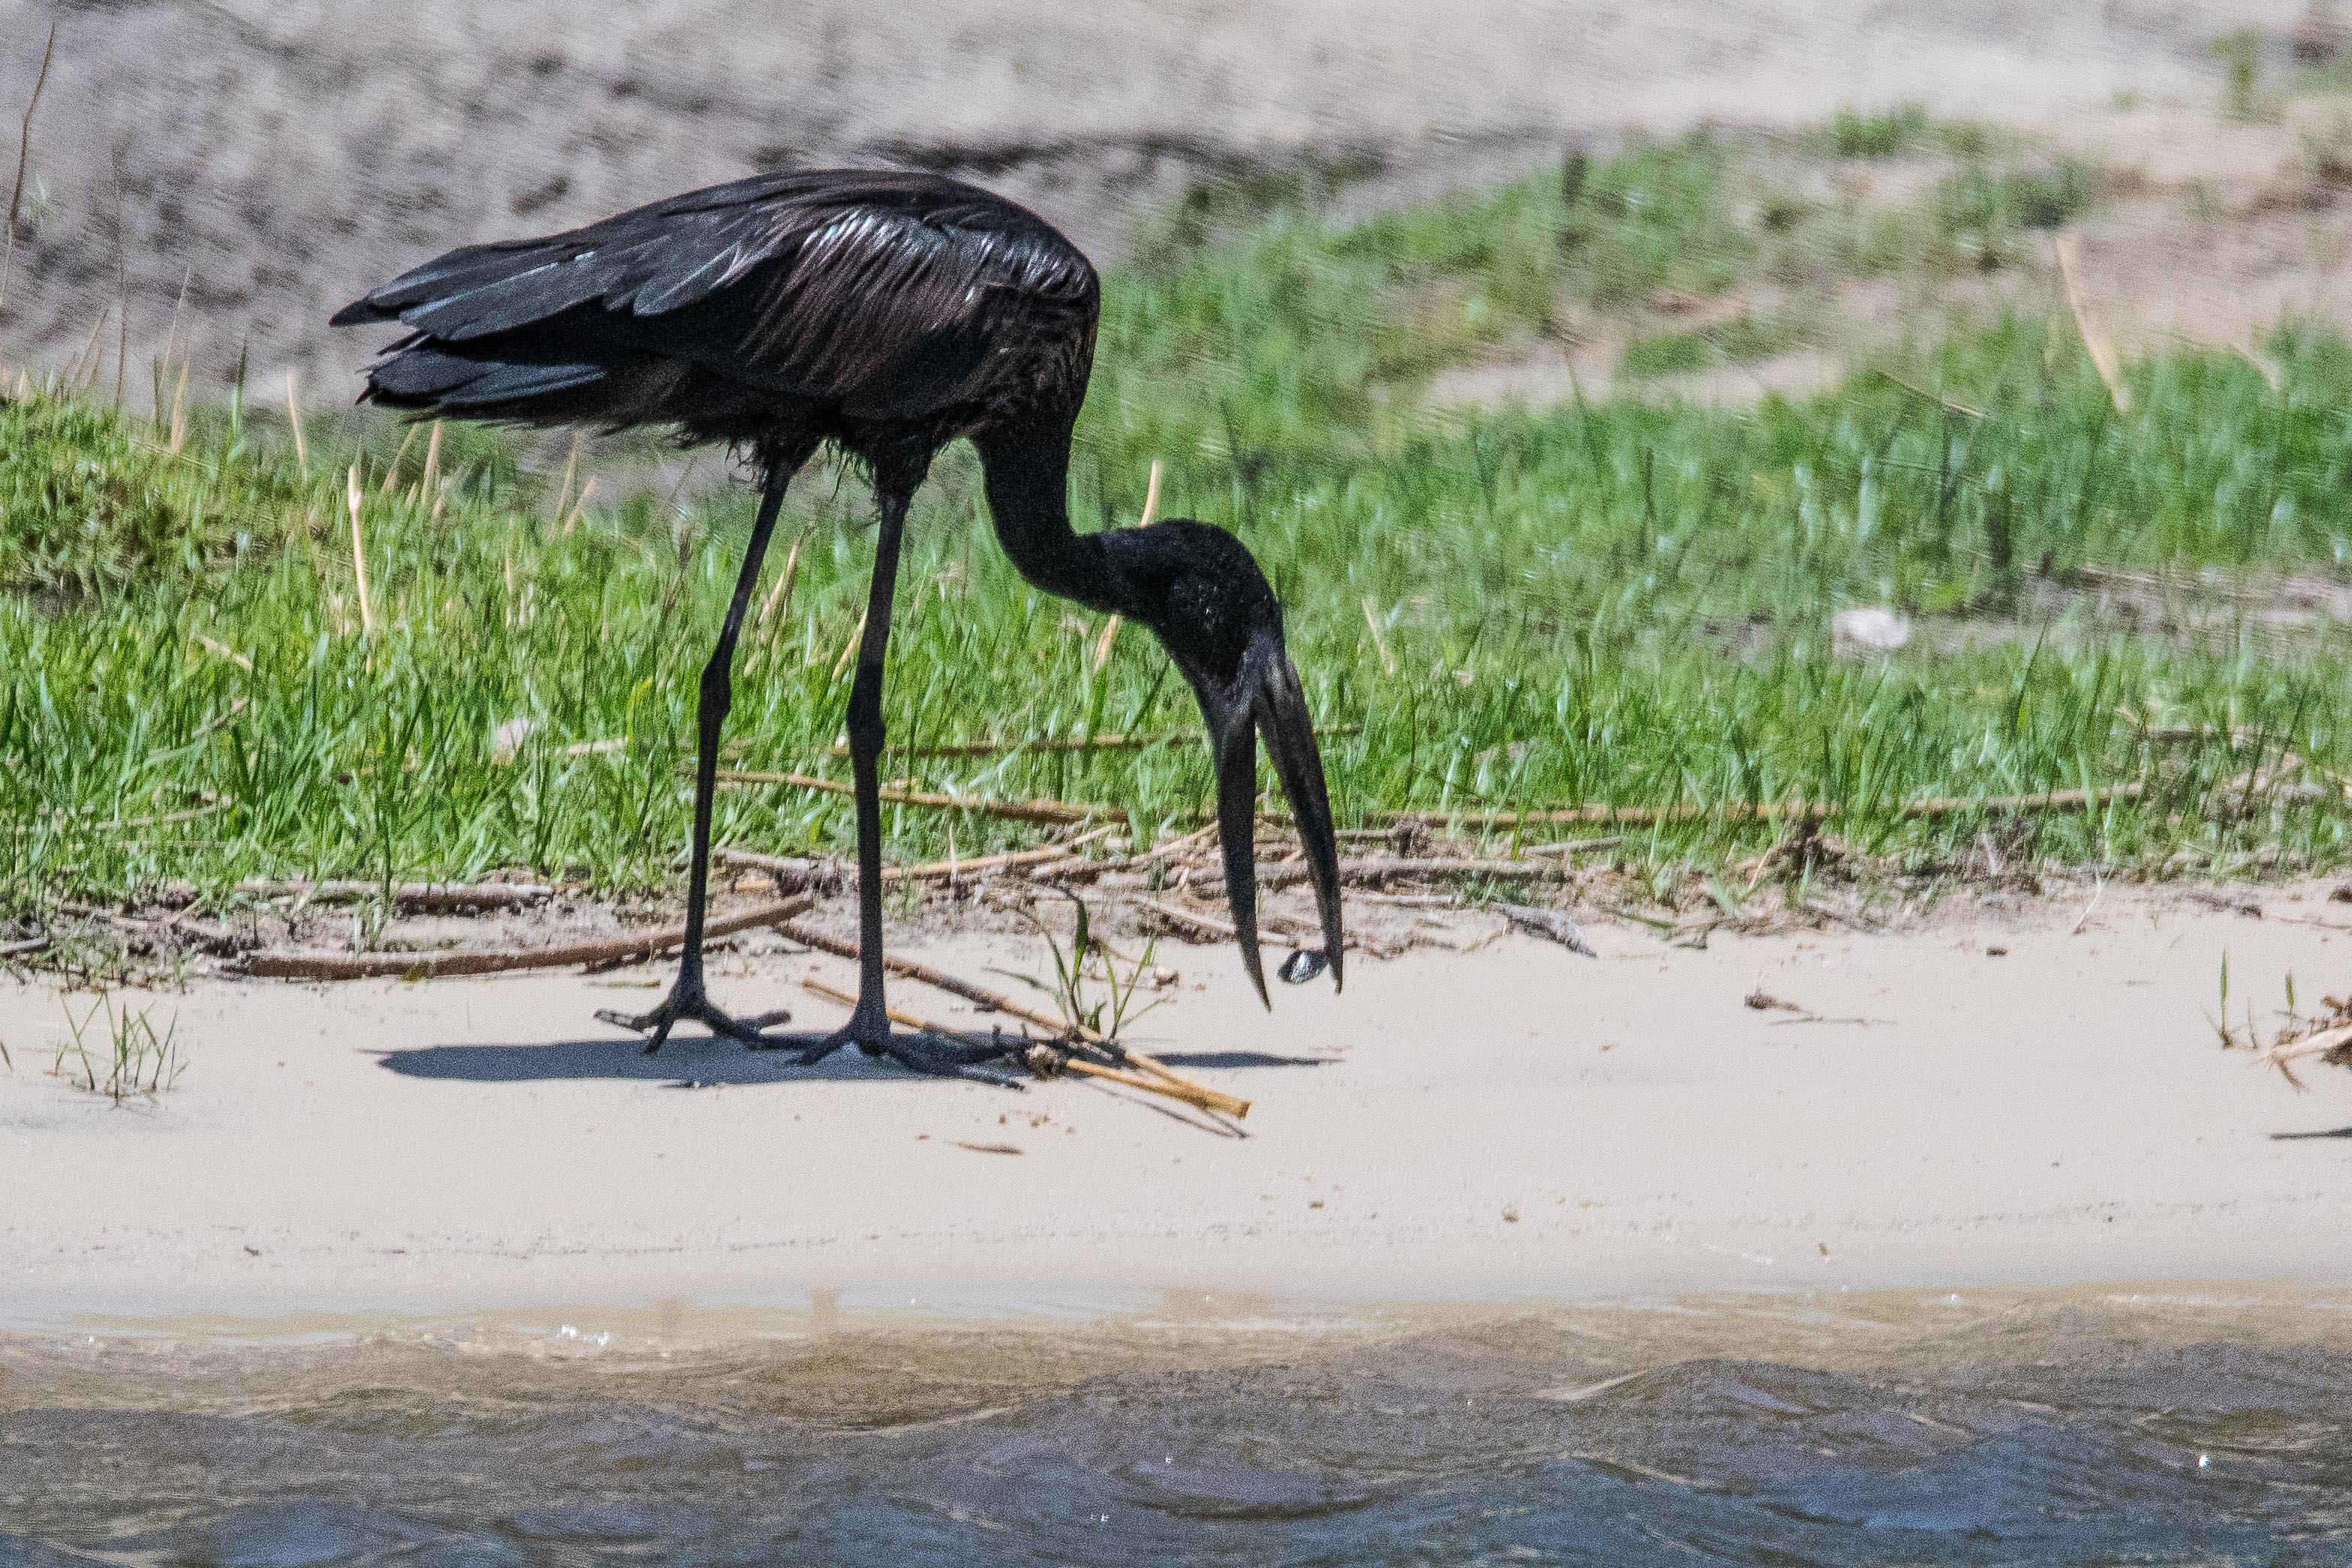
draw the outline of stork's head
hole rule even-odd
[[[1240,540],[1223,529],[1188,519],[1167,519],[1148,527],[1113,530],[1099,536],[1128,616],[1151,627],[1192,686],[1208,725],[1218,786],[1218,817],[1231,910],[1245,965],[1263,1001],[1266,996],[1257,942],[1253,843],[1256,782],[1256,736],[1262,733],[1289,800],[1315,883],[1328,960],[1337,987],[1342,977],[1342,938],[1336,841],[1319,751],[1298,676],[1286,653],[1279,602],[1254,559]]]

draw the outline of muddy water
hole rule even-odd
[[[0,1563],[211,1564],[954,1562],[988,1563],[2336,1563],[2352,1561],[2352,1299],[2146,1291],[2048,1295],[1919,1294],[1326,1315],[1188,1297],[1122,1320],[865,1326],[857,1314],[594,1316],[399,1326],[105,1324],[0,1340]]]

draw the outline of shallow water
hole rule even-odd
[[[2352,1302],[2289,1296],[2095,1293],[1714,1301],[1311,1316],[1187,1297],[1122,1321],[845,1330],[827,1316],[608,1318],[349,1330],[125,1326],[0,1340],[0,1563],[2336,1563],[2352,1560]]]

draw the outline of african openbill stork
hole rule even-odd
[[[728,443],[755,472],[762,496],[717,645],[701,675],[687,931],[677,980],[662,1004],[642,1016],[599,1015],[648,1035],[651,1052],[684,1018],[757,1049],[793,1049],[812,1063],[848,1042],[921,1071],[965,1075],[1009,1044],[994,1034],[944,1040],[894,1032],[885,1012],[878,763],[885,742],[882,683],[903,519],[938,451],[961,436],[978,449],[996,536],[1018,571],[1035,587],[1150,626],[1192,688],[1211,732],[1226,883],[1245,967],[1263,1001],[1253,853],[1256,732],[1261,728],[1296,814],[1317,889],[1327,956],[1337,984],[1343,959],[1336,847],[1321,762],[1276,596],[1248,550],[1228,532],[1187,518],[1081,535],[1071,529],[1066,492],[1073,429],[1087,389],[1098,310],[1098,278],[1084,255],[1036,214],[972,185],[924,173],[829,170],[756,177],[683,194],[558,235],[462,247],[405,273],[337,313],[335,325],[395,321],[407,329],[370,369],[363,400],[415,414],[522,423],[669,428],[683,444]],[[706,996],[702,949],[713,789],[736,642],[789,482],[826,441],[870,473],[880,513],[869,601],[847,712],[859,853],[861,992],[850,1024],[831,1035],[771,1032],[788,1013],[731,1019]]]

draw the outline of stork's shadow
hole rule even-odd
[[[679,1088],[772,1084],[815,1081],[921,1081],[889,1061],[877,1063],[855,1050],[838,1051],[816,1065],[800,1066],[789,1052],[750,1051],[739,1043],[700,1036],[674,1036],[657,1054],[646,1055],[640,1040],[626,1037],[562,1040],[544,1043],[456,1043],[388,1051],[379,1056],[380,1066],[406,1077],[484,1083],[509,1083],[601,1080],[652,1082]]]
[[[772,1084],[815,1081],[928,1082],[888,1061],[877,1061],[854,1050],[840,1051],[812,1067],[799,1065],[789,1053],[751,1051],[736,1043],[703,1036],[674,1036],[657,1054],[647,1055],[635,1038],[608,1038],[539,1043],[461,1043],[394,1050],[381,1053],[379,1064],[395,1073],[415,1078],[486,1083],[509,1083],[597,1080],[652,1082],[680,1088]],[[1245,1051],[1161,1054],[1159,1059],[1172,1067],[1223,1069],[1324,1065],[1326,1059]]]

